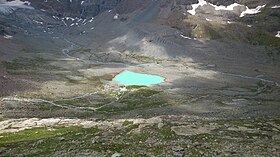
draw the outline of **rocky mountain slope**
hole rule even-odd
[[[279,123],[280,65],[280,2],[276,0],[83,0],[31,0],[27,1],[15,0],[0,0],[0,154],[6,156],[169,156],[279,156]],[[166,79],[164,83],[152,86],[131,86],[125,87],[114,82],[113,77],[125,70],[162,76]]]

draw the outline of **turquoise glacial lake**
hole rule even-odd
[[[135,85],[138,86],[149,86],[162,83],[165,81],[165,78],[161,77],[161,76],[145,74],[142,74],[129,71],[126,70],[119,74],[115,76],[113,80],[117,82],[119,84],[127,86]]]

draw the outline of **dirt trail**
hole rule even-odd
[[[47,104],[62,108],[69,109],[86,110],[90,110],[95,111],[107,105],[107,104],[101,106],[96,108],[92,107],[83,107],[75,106],[67,104],[59,104],[54,102],[56,101],[52,101],[41,99],[24,98],[10,97],[5,97],[0,100],[0,102],[10,102],[8,101],[16,102],[33,103],[47,103]],[[86,94],[79,96],[71,98],[65,99],[62,100],[72,100],[79,99],[91,96],[92,95],[96,93],[86,93]]]

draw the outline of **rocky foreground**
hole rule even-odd
[[[35,118],[29,119],[13,119],[1,121],[0,135],[0,151],[3,156],[17,156],[19,152],[23,156],[126,156],[279,156],[280,126],[279,119],[257,119],[221,120],[184,116],[161,116],[147,119],[138,118],[134,119],[105,120],[96,120],[67,119],[61,118],[39,119]]]

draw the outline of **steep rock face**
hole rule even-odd
[[[132,12],[149,3],[151,0],[87,0],[30,0],[26,1],[20,0],[0,0],[0,35],[4,36],[7,35],[13,35],[17,32],[21,32],[25,34],[32,35],[36,34],[39,36],[45,33],[52,34],[56,32],[62,32],[65,27],[69,26],[74,23],[75,24],[79,23],[80,18],[88,19],[92,17],[96,16],[102,12],[112,10],[120,14],[124,14]]]
[[[242,0],[206,0],[206,1],[211,3],[215,5],[220,5],[227,6],[231,4],[236,3],[241,4],[242,2]]]
[[[101,12],[108,10],[110,10],[116,7],[122,0],[88,0],[81,2],[81,6],[80,13],[81,17],[94,16],[98,15]]]
[[[118,13],[123,14],[129,13],[134,11],[140,8],[142,8],[148,5],[149,3],[150,5],[151,0],[140,0],[142,1],[136,0],[121,0],[121,2],[117,5],[116,10]]]
[[[31,4],[33,7],[41,9],[55,15],[59,16],[63,16],[80,17],[84,18],[98,15],[101,12],[115,8],[122,0],[71,0],[65,0],[55,1],[35,0],[30,0]]]
[[[279,17],[280,9],[272,6],[278,6],[280,3],[274,0],[197,0],[187,1],[179,0],[166,0],[162,2],[158,19],[158,22],[164,25],[168,25],[181,31],[185,36],[197,38],[210,39],[227,39],[254,44],[266,45],[279,47],[280,45],[279,39],[275,37],[279,29]],[[232,7],[237,6],[239,7]]]
[[[30,0],[31,4],[34,8],[37,8],[59,17],[66,16],[75,17],[79,17],[84,18],[96,16],[100,13],[102,12],[111,10],[116,9],[117,13],[124,14],[132,12],[138,9],[148,5],[148,4],[153,1],[149,0],[62,0],[58,1],[34,0]]]

